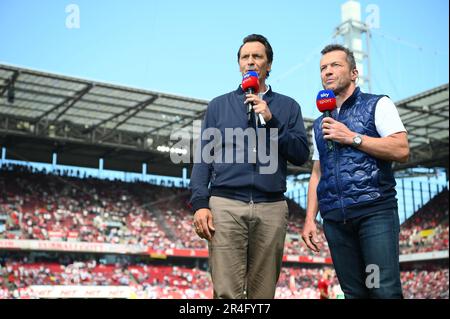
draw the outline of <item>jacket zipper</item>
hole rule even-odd
[[[254,204],[253,197],[253,188],[255,183],[254,180],[255,177],[254,176],[256,168],[256,163],[251,163],[251,164],[253,167],[253,169],[251,173],[251,180],[250,195],[250,199],[249,204],[252,205]],[[252,112],[251,117],[251,123],[250,123],[252,128],[255,129],[255,133],[256,139],[257,141],[257,134],[256,125],[255,123],[256,117],[254,112]],[[253,148],[252,146],[251,152],[256,152],[257,154],[257,143]],[[256,162],[257,160],[257,155],[256,157]],[[250,157],[251,156],[247,157],[250,158]]]

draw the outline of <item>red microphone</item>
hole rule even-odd
[[[257,93],[259,90],[259,83],[258,76],[257,72],[253,71],[249,71],[244,74],[242,81],[242,88],[246,93],[250,94]]]
[[[321,90],[318,94],[316,99],[316,103],[318,110],[324,114],[324,117],[331,117],[331,113],[336,107],[336,98],[332,90]],[[333,151],[334,147],[333,142],[330,140],[327,141],[327,146],[328,150]]]
[[[259,81],[257,72],[253,71],[249,71],[244,74],[242,81],[242,89],[248,94],[254,94],[259,92]],[[253,103],[248,103],[248,109],[247,111],[248,119],[249,124],[251,120],[251,112],[253,112]],[[260,120],[261,125],[265,125],[266,123],[262,115],[258,113],[259,122]]]

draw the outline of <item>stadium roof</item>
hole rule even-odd
[[[8,149],[6,158],[43,162],[52,162],[52,153],[57,152],[59,164],[93,167],[98,167],[98,159],[103,157],[105,169],[141,172],[142,163],[147,163],[148,173],[181,177],[182,165],[173,164],[170,160],[168,151],[175,141],[170,141],[170,133],[182,131],[197,138],[196,131],[199,127],[194,121],[202,118],[208,101],[157,92],[114,85],[59,75],[8,65],[0,64],[0,143]],[[397,169],[422,165],[429,167],[444,166],[448,168],[448,102],[449,94],[448,84],[444,85],[396,103],[409,134],[410,145],[412,150],[411,161],[406,165],[395,165]],[[311,163],[302,167],[289,166],[289,173],[310,172]],[[305,123],[311,142],[312,119],[305,119]]]
[[[408,132],[411,155],[408,164],[398,165],[399,168],[422,166],[431,168],[434,167],[446,167],[448,172],[449,142],[449,85],[448,83],[435,88],[397,102],[396,103],[401,118]]]
[[[105,168],[136,171],[141,172],[141,163],[148,162],[150,172],[163,174],[180,176],[180,170],[168,165],[168,155],[158,151],[156,147],[169,145],[171,133],[185,128],[186,132],[192,132],[192,124],[194,120],[202,118],[208,101],[102,83],[0,64],[0,132],[3,144],[7,145],[13,158],[35,161],[51,162],[51,153],[58,150],[58,162],[63,164],[98,167],[98,158],[105,157]],[[161,171],[155,167],[159,165],[168,166]]]

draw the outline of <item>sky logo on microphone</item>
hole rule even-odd
[[[334,94],[332,90],[320,90],[317,96],[316,103],[316,105],[320,112],[331,111],[333,111],[336,106],[336,99]]]
[[[244,74],[242,81],[242,89],[248,93],[258,92],[259,88],[259,83],[258,76],[257,72],[253,71],[249,71]],[[251,92],[247,92],[247,90],[251,90]]]
[[[318,93],[317,97],[317,101],[318,100],[325,98],[335,98],[335,96],[332,90],[322,90]]]
[[[243,77],[243,81],[244,80],[250,77],[258,77],[258,75],[256,71],[249,71],[245,73]]]

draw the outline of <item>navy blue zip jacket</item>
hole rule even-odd
[[[203,156],[193,167],[190,184],[192,193],[191,202],[193,213],[201,208],[209,208],[209,196],[218,196],[248,202],[269,202],[283,200],[286,189],[287,160],[295,165],[303,165],[308,159],[310,154],[300,106],[294,99],[274,92],[270,88],[263,98],[267,103],[273,117],[266,123],[265,129],[258,125],[257,132],[257,141],[266,141],[265,145],[251,142],[249,138],[243,139],[244,143],[240,145],[234,140],[225,139],[226,129],[235,129],[244,131],[249,128],[256,128],[254,113],[248,122],[247,107],[244,103],[245,93],[240,86],[237,90],[215,98],[208,105],[202,126],[202,135],[205,130],[217,129],[220,137],[215,140],[211,137],[200,138],[201,146],[196,152],[204,151],[214,157],[213,161],[206,160]],[[277,164],[273,174],[263,174],[261,169],[270,165],[267,160],[261,161],[261,157],[257,155],[255,160],[249,160],[249,152],[260,153],[263,147],[272,162]],[[270,140],[278,142],[278,152],[274,154],[269,153]],[[233,149],[233,161],[227,160],[225,149]],[[270,128],[278,130],[278,135],[270,134]],[[238,161],[239,157],[245,160]]]

